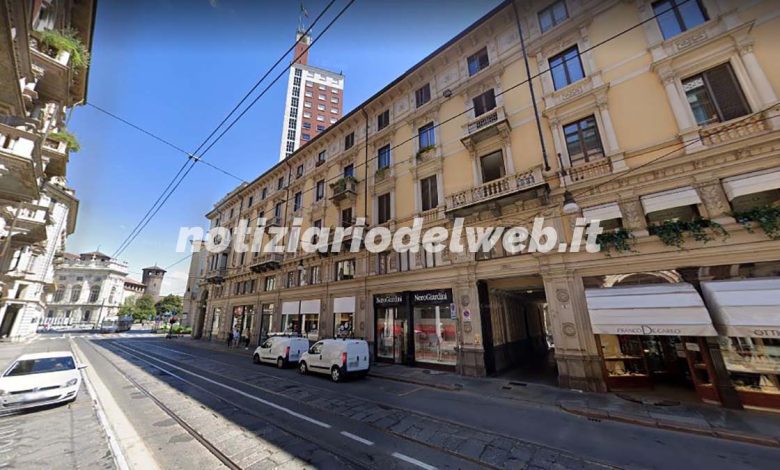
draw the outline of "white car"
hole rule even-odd
[[[81,383],[81,375],[79,369],[86,367],[77,363],[71,352],[62,351],[30,354],[20,356],[5,370],[0,378],[0,411],[10,411],[59,403],[70,402],[76,399]]]
[[[294,364],[298,362],[302,353],[309,349],[309,340],[305,338],[297,336],[272,336],[255,349],[253,356],[253,362],[258,363],[264,362],[269,363],[275,363],[278,368],[284,368],[289,364]]]
[[[329,375],[334,382],[339,382],[344,378],[350,376],[364,377],[368,374],[370,366],[368,345],[366,341],[353,339],[326,339],[316,343],[306,352],[302,354],[299,363],[299,372],[304,375],[310,371]]]

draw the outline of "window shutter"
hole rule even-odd
[[[737,81],[730,64],[727,63],[709,70],[705,74],[705,76],[723,121],[734,119],[750,113],[746,100]]]

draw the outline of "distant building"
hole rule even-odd
[[[127,264],[97,251],[78,255],[66,254],[54,262],[55,280],[55,289],[49,300],[46,316],[42,323],[52,325],[65,325],[84,324],[99,325],[104,318],[117,315],[124,299],[124,289],[128,268]]]
[[[155,266],[143,268],[142,283],[146,286],[144,294],[151,296],[156,303],[160,298],[161,285],[166,271],[163,269],[155,265]]]
[[[124,283],[124,288],[123,303],[130,300],[134,300],[144,295],[146,289],[146,285],[139,281],[129,278],[125,278]]]
[[[304,33],[299,29],[296,36],[299,41],[294,52],[295,63],[290,67],[280,149],[280,162],[300,147],[338,121],[343,116],[343,102],[344,76],[339,73],[308,65],[308,51],[304,52],[312,40],[310,35]]]
[[[208,291],[202,285],[200,281],[204,275],[206,263],[206,256],[208,253],[205,249],[201,249],[202,241],[193,240],[193,255],[191,259],[185,294],[183,298],[183,308],[182,323],[186,325],[191,325],[191,319],[202,310],[205,310]]]

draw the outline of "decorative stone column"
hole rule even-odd
[[[558,367],[560,387],[597,392],[606,392],[607,388],[603,376],[602,362],[591,326],[589,318],[582,279],[570,272],[552,270],[547,272],[543,270],[542,274],[552,328],[553,339],[555,346],[555,357]]]
[[[719,181],[715,180],[695,185],[695,188],[705,208],[709,219],[721,224],[734,222],[735,220],[729,215],[731,208],[725,193]]]
[[[767,78],[754,53],[754,41],[751,39],[740,42],[738,49],[743,63],[748,74],[758,94],[763,107],[770,106],[777,103],[777,96],[771,84]]]
[[[625,229],[629,230],[636,236],[645,236],[648,234],[647,229],[647,223],[641,202],[638,197],[619,201],[619,205],[622,217],[622,222]]]
[[[476,281],[472,279],[472,282],[458,282],[453,289],[453,302],[457,308],[458,330],[457,373],[466,376],[486,376],[485,361],[485,351],[483,345],[483,337],[481,325],[482,315]],[[468,311],[468,318],[463,314]]]

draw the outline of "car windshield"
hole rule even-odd
[[[17,361],[9,371],[4,375],[9,376],[18,376],[42,373],[63,371],[66,370],[72,370],[76,368],[72,357],[64,356],[60,357],[34,359]]]

